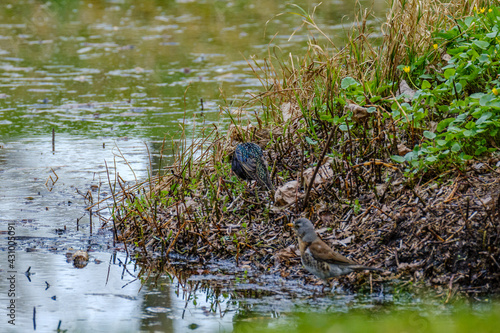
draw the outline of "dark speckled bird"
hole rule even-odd
[[[334,252],[332,248],[325,243],[318,237],[310,220],[304,218],[300,218],[287,225],[294,228],[297,234],[302,264],[308,271],[328,283],[328,279],[356,271],[371,270],[383,271],[382,269],[365,266],[359,264],[349,259],[338,253]]]
[[[274,190],[266,163],[263,157],[263,151],[256,143],[241,143],[236,148],[232,160],[232,171],[239,177],[245,180],[255,180],[259,185],[263,186],[269,190]]]

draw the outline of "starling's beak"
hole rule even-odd
[[[294,228],[295,227],[293,223],[289,223],[286,225],[292,228]]]

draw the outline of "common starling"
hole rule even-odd
[[[360,265],[353,261],[336,252],[325,243],[318,237],[310,220],[304,218],[300,218],[287,225],[294,228],[297,234],[302,264],[308,271],[326,282],[331,278],[350,273],[354,271],[372,270],[383,271],[382,269]]]
[[[263,157],[263,151],[256,143],[241,143],[236,148],[232,160],[232,170],[236,175],[245,180],[256,180],[259,185],[264,186],[271,191],[274,189],[271,181],[267,165]]]

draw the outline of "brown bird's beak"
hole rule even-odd
[[[287,226],[294,228],[294,224],[292,223],[288,223]]]

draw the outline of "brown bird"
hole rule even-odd
[[[338,253],[334,252],[329,246],[318,237],[310,220],[304,218],[300,218],[287,225],[294,228],[297,234],[302,264],[308,271],[328,283],[328,279],[342,275],[348,274],[354,271],[372,270],[383,271],[382,269],[360,265]]]

